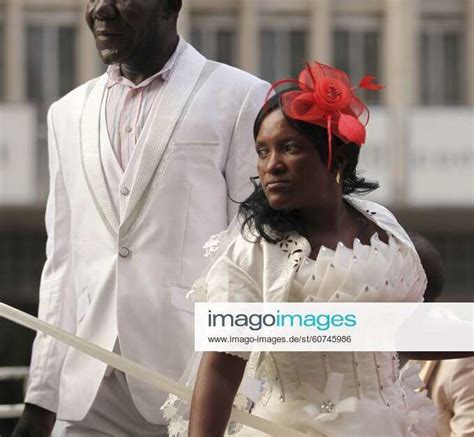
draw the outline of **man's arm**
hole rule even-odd
[[[46,210],[45,220],[48,237],[46,248],[47,259],[42,272],[38,315],[42,319],[73,332],[75,331],[76,315],[74,292],[71,282],[70,273],[70,207],[62,174],[57,141],[54,129],[54,104],[48,114],[48,137],[50,188]],[[15,430],[14,436],[48,436],[54,423],[58,404],[59,379],[62,366],[67,350],[66,346],[43,334],[39,333],[34,342],[30,368],[29,385],[25,401],[26,405],[25,410]]]
[[[263,105],[270,86],[267,82],[261,81],[257,81],[249,90],[243,102],[235,124],[228,152],[225,174],[229,198],[228,203],[228,222],[232,221],[238,210],[238,204],[235,202],[242,202],[250,195],[252,188],[250,181],[250,177],[257,175],[256,165],[257,157],[254,146],[253,129],[254,122],[259,110]]]
[[[446,384],[448,387],[447,394],[452,406],[452,417],[450,421],[451,436],[469,436],[474,435],[474,357],[462,360],[456,361],[452,369],[450,369],[449,374],[444,375],[447,379]],[[450,363],[446,363],[448,367]]]

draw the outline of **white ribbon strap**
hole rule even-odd
[[[244,375],[239,390],[240,393],[255,403],[259,400],[262,395],[264,391],[264,385],[263,381],[252,377],[248,375]]]
[[[163,375],[90,342],[26,313],[4,304],[0,302],[0,316],[31,329],[45,333],[66,344],[117,369],[153,386],[159,389],[172,394],[190,402],[192,395],[192,389],[181,383],[172,380]],[[230,419],[254,429],[278,437],[286,437],[290,435],[296,437],[308,437],[305,433],[289,428],[283,424],[270,421],[260,417],[252,415],[233,407]]]
[[[335,404],[339,401],[340,393],[341,392],[344,375],[341,373],[330,372],[332,373],[329,373],[327,382],[324,393],[324,397],[329,401]]]

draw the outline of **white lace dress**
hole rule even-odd
[[[356,239],[351,249],[339,243],[335,251],[322,247],[316,260],[308,259],[311,249],[306,239],[294,233],[287,235],[278,245],[262,241],[250,243],[240,235],[234,237],[203,277],[196,284],[193,292],[195,299],[216,302],[285,302],[408,302],[421,301],[426,283],[426,278],[417,254],[405,233],[387,210],[371,202],[351,201],[354,206],[385,230],[390,238],[387,245],[374,234],[369,245],[363,245]],[[400,377],[397,354],[393,352],[339,352],[335,353],[307,352],[264,353],[258,360],[258,368],[252,372],[256,378],[263,381],[261,393],[252,405],[252,413],[314,436],[435,436],[435,410],[430,400],[423,394],[413,391],[419,384],[416,372]],[[168,414],[176,430],[186,428],[186,418],[182,408],[180,414]],[[230,427],[229,433],[241,437],[266,435],[251,429]],[[249,358],[249,353],[238,353],[244,360]]]

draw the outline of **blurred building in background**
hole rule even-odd
[[[316,59],[348,71],[355,84],[364,74],[374,74],[386,87],[383,92],[363,95],[372,111],[367,144],[362,148],[360,167],[366,176],[379,181],[382,188],[371,196],[392,209],[406,228],[424,233],[440,249],[446,268],[446,300],[472,300],[474,281],[474,152],[474,0],[185,0],[180,19],[180,33],[207,57],[239,67],[271,81],[296,74],[304,65],[304,61]],[[37,304],[37,288],[44,255],[45,238],[43,216],[48,184],[45,112],[51,103],[79,84],[105,71],[96,54],[92,37],[83,20],[86,0],[0,0],[0,300],[34,312]],[[27,353],[16,356],[0,343],[0,355],[27,362]]]

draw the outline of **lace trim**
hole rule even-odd
[[[203,246],[203,254],[205,258],[208,258],[218,251],[221,243],[222,239],[224,233],[222,232],[218,234],[216,234],[211,236],[208,240]]]
[[[188,437],[189,419],[190,406],[189,402],[180,399],[174,395],[170,394],[165,403],[160,409],[162,410],[164,419],[168,422],[168,429],[169,437]],[[255,404],[261,396],[263,392],[263,387],[261,383],[259,392],[255,392],[254,388],[244,387],[244,391],[252,392],[250,395],[258,396],[253,400],[241,392],[238,392],[234,400],[234,406],[239,409],[250,413]],[[238,423],[230,421],[227,427],[226,435],[235,435],[242,429],[242,425]],[[249,385],[253,385],[252,380]]]

